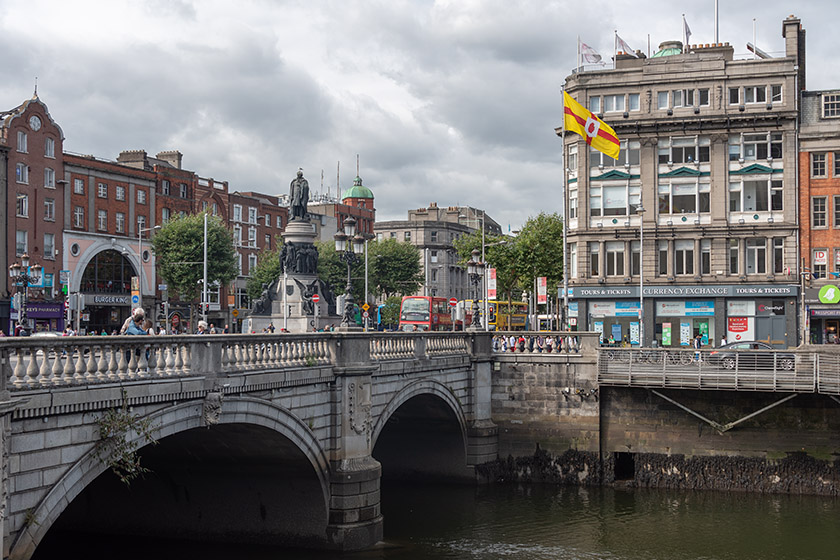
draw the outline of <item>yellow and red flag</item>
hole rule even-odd
[[[614,159],[618,159],[620,148],[620,142],[614,130],[600,119],[572,98],[568,93],[564,90],[564,125],[565,129],[579,134],[595,149]]]

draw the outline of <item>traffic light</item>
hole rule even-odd
[[[159,305],[159,308],[160,314],[163,317],[167,316],[166,315],[166,304],[165,302],[161,302]]]

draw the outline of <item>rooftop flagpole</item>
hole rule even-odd
[[[561,186],[562,192],[563,238],[563,330],[569,331],[568,280],[568,274],[569,270],[568,261],[567,239],[568,205],[566,197],[567,195],[567,180],[568,176],[567,161],[567,156],[565,142],[565,134],[566,130],[565,123],[566,118],[565,113],[565,86],[561,88],[562,112],[562,133],[561,138],[562,160],[562,174],[563,178]]]

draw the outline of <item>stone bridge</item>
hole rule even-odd
[[[200,538],[243,539],[345,549],[363,549],[382,539],[379,486],[383,460],[392,476],[474,477],[472,466],[497,457],[496,430],[490,419],[491,338],[487,334],[387,335],[352,333],[138,337],[95,337],[7,339],[0,346],[2,368],[4,557],[28,559],[51,529],[82,531],[94,527],[140,534],[144,531]],[[156,446],[149,446],[138,424],[129,423],[125,439],[143,449],[142,462],[151,472],[131,483],[131,495],[110,471],[112,446],[104,444],[100,433],[104,412],[122,408],[134,419],[148,419]]]

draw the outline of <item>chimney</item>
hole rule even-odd
[[[155,157],[168,163],[172,166],[177,169],[181,169],[183,155],[179,151],[175,150],[167,151],[159,152]]]
[[[124,150],[118,155],[117,162],[126,166],[138,169],[148,170],[147,161],[147,153],[143,150]]]
[[[795,63],[798,67],[798,86],[800,91],[805,90],[805,31],[801,25],[801,20],[793,15],[789,15],[783,22],[782,36],[785,40],[785,56],[794,59]]]

